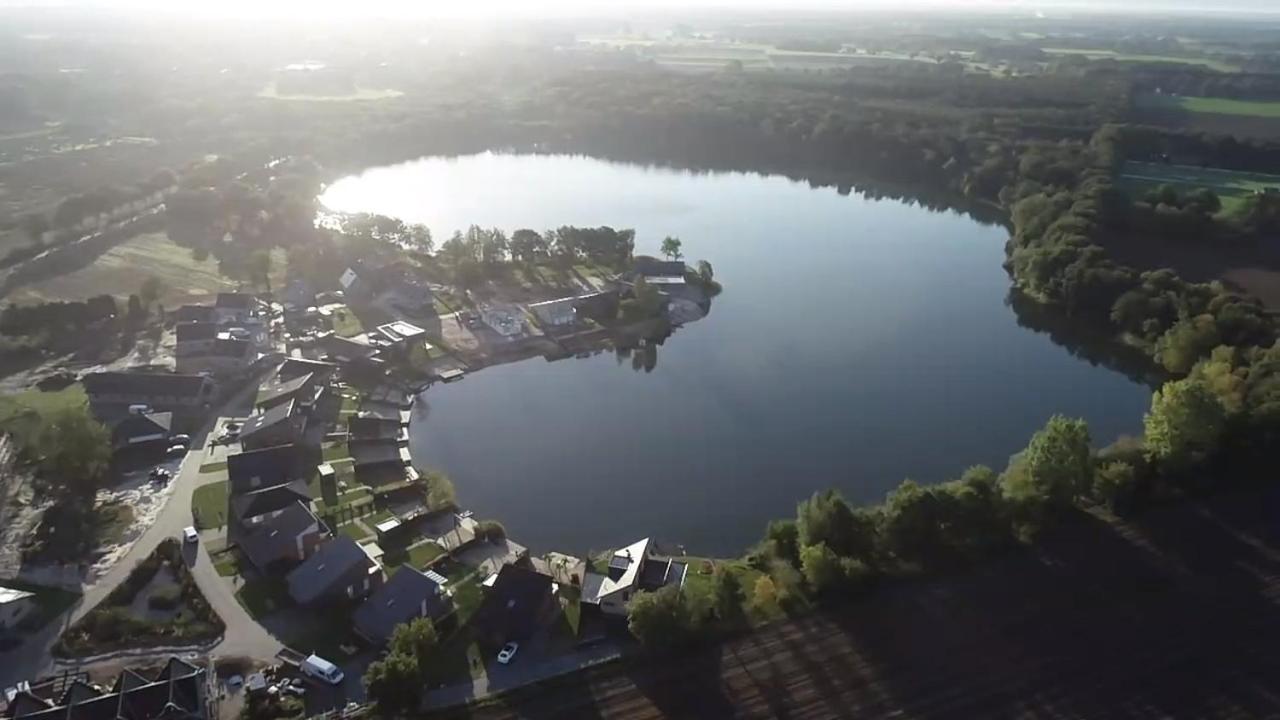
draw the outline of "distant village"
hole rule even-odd
[[[454,382],[487,365],[541,356],[553,361],[638,341],[705,316],[711,299],[683,262],[638,258],[625,273],[589,281],[575,296],[516,300],[492,298],[454,308],[442,297],[453,290],[424,283],[402,265],[347,268],[334,291],[312,293],[303,282],[291,282],[276,298],[245,293],[220,293],[212,304],[183,306],[173,311],[173,373],[147,369],[87,373],[81,379],[93,415],[110,428],[113,452],[128,457],[158,457],[182,442],[191,443],[178,476],[195,483],[187,540],[209,555],[214,573],[194,564],[194,580],[207,597],[212,583],[221,583],[262,627],[299,626],[278,639],[284,648],[276,658],[259,658],[262,672],[278,672],[276,660],[300,673],[323,661],[332,688],[307,697],[308,712],[343,706],[367,664],[400,625],[422,616],[434,620],[442,637],[482,665],[511,662],[518,646],[529,664],[607,638],[611,619],[625,622],[628,603],[639,591],[684,583],[688,567],[646,538],[597,558],[534,553],[508,536],[500,522],[480,519],[457,503],[451,482],[408,451],[414,397],[437,382]],[[40,685],[10,690],[8,718],[91,713],[127,699],[128,687],[42,690]],[[658,314],[619,324],[619,305],[636,292],[657,293]],[[211,704],[192,702],[175,717],[208,717]],[[0,596],[0,617],[30,598]],[[270,685],[256,670],[248,689]],[[178,675],[151,682],[171,688]],[[200,670],[182,667],[184,682]]]

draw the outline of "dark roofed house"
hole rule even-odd
[[[348,440],[356,442],[372,440],[394,440],[407,443],[408,439],[407,430],[403,426],[398,418],[386,417],[361,413],[348,417]]]
[[[537,628],[551,619],[558,608],[550,577],[517,565],[504,565],[472,619],[472,624],[484,642],[495,647],[503,645],[507,642],[527,640]]]
[[[37,696],[38,688],[18,692],[5,711],[5,718],[29,720],[204,720],[209,717],[209,682],[205,669],[174,657],[151,680],[131,670],[122,671],[110,691],[102,691],[79,680],[68,686],[56,703]]]
[[[380,588],[373,593],[355,612],[353,618],[355,630],[361,637],[374,644],[385,644],[390,638],[396,626],[424,616],[436,621],[450,611],[451,601],[439,582],[421,571],[406,566],[401,568]]]
[[[287,380],[274,381],[262,384],[259,389],[255,402],[255,406],[261,409],[267,409],[292,400],[296,400],[303,404],[309,404],[312,400],[313,376],[310,372]]]
[[[242,371],[254,362],[257,356],[250,341],[242,338],[234,338],[221,334],[210,341],[191,344],[184,349],[180,342],[176,356],[176,365],[179,372],[192,373],[206,373],[218,376],[230,376]]]
[[[283,444],[229,455],[227,459],[227,470],[231,494],[240,494],[263,488],[284,484],[301,477],[303,456],[300,448],[292,444]]]
[[[109,417],[132,405],[145,405],[154,410],[191,411],[203,409],[212,399],[214,388],[212,380],[202,375],[163,373],[139,373],[111,371],[88,373],[81,379],[95,414],[101,417]]]
[[[178,352],[182,351],[184,345],[191,343],[205,341],[211,341],[217,338],[219,331],[218,325],[211,322],[181,322],[175,326],[175,335],[178,346]]]
[[[287,575],[287,582],[290,596],[300,605],[312,605],[328,601],[361,599],[382,585],[382,568],[367,552],[350,537],[341,534],[325,543],[309,558]]]
[[[313,374],[318,380],[327,381],[337,372],[337,365],[321,361],[298,358],[288,358],[280,365],[275,376],[282,381],[286,381],[294,379],[302,375]]]
[[[342,337],[332,332],[327,332],[316,337],[315,346],[321,353],[337,362],[351,363],[368,362],[373,361],[378,351],[373,345]]]
[[[253,316],[257,308],[257,300],[251,295],[244,293],[219,293],[216,298],[214,309],[215,316],[220,323],[239,322],[247,319]]]
[[[244,520],[262,516],[288,506],[297,502],[310,503],[312,498],[306,483],[300,479],[233,495],[229,499],[233,518]]]
[[[300,442],[305,430],[306,418],[298,409],[298,403],[291,399],[247,418],[241,428],[239,438],[242,448],[249,450]]]
[[[209,305],[185,305],[178,308],[173,312],[178,323],[215,323],[215,311],[213,306]]]
[[[663,277],[683,277],[686,272],[686,264],[682,261],[665,261],[649,256],[636,256],[632,262],[631,273],[632,277],[641,276],[646,278]]]
[[[112,427],[112,446],[116,453],[129,448],[167,443],[171,435],[173,413],[168,412],[158,413],[131,413]]]
[[[309,502],[295,497],[285,506],[251,515],[247,514],[256,510],[248,510],[244,516],[234,519],[228,531],[228,539],[234,542],[260,572],[268,574],[283,565],[291,566],[305,560],[316,552],[328,535],[328,530],[310,509]],[[232,497],[233,507],[247,496]]]

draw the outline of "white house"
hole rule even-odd
[[[36,609],[36,597],[34,593],[10,587],[0,586],[0,630],[10,630],[18,625]]]
[[[583,578],[581,603],[597,606],[606,615],[625,616],[630,601],[639,592],[656,590],[666,585],[683,586],[688,566],[684,562],[654,556],[652,540],[646,538],[615,552],[610,559],[605,573],[586,572]]]

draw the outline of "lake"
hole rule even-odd
[[[454,479],[461,505],[505,524],[513,538],[539,552],[604,550],[650,535],[703,554],[737,553],[759,538],[768,519],[793,515],[795,503],[824,487],[837,487],[853,501],[876,501],[904,478],[933,483],[956,477],[968,466],[983,463],[999,469],[1055,411],[1088,419],[1096,445],[1139,430],[1151,391],[1121,374],[1079,359],[1043,335],[1020,326],[1005,300],[1011,283],[1002,266],[1006,231],[952,212],[936,212],[898,201],[872,200],[775,176],[734,173],[702,174],[613,163],[585,157],[485,154],[418,160],[341,179],[326,190],[321,202],[334,211],[380,213],[428,225],[438,243],[470,224],[506,229],[609,225],[637,230],[637,253],[655,254],[664,235],[680,236],[688,260],[709,259],[725,289],[706,318],[677,330],[658,351],[657,365],[647,374],[610,354],[551,362],[538,359],[484,369],[459,383],[433,387],[418,399],[410,447],[417,464],[443,469]]]

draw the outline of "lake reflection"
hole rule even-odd
[[[438,242],[471,223],[504,228],[605,225],[636,228],[638,252],[655,254],[664,235],[680,236],[689,260],[709,259],[726,289],[707,318],[682,328],[654,349],[548,362],[539,359],[486,369],[460,382],[427,390],[414,417],[411,448],[417,463],[446,470],[455,480],[460,502],[480,516],[501,519],[515,538],[539,551],[605,549],[649,535],[684,544],[697,553],[735,553],[758,538],[767,519],[792,514],[797,500],[830,485],[857,501],[873,501],[907,476],[926,483],[946,480],[976,462],[1000,467],[1054,411],[1088,419],[1098,445],[1139,429],[1150,391],[1119,373],[1092,365],[1018,322],[1005,300],[1011,283],[1002,268],[1004,229],[894,201],[874,201],[780,178],[743,174],[700,174],[616,164],[583,157],[486,154],[452,159],[430,158],[372,171],[336,182],[321,199],[334,211],[382,213],[429,225]]]

